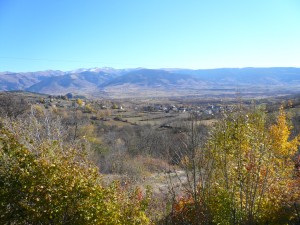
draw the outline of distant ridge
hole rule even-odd
[[[153,96],[155,91],[156,95],[164,96],[169,96],[176,95],[180,96],[191,95],[213,95],[220,94],[223,89],[227,94],[226,90],[238,89],[254,94],[287,94],[300,92],[300,68],[286,67],[256,68],[236,68],[202,69],[197,70],[185,69],[175,69],[171,68],[163,69],[151,69],[139,68],[127,69],[99,68],[95,67],[90,69],[80,69],[72,71],[62,71],[52,70],[22,73],[4,72],[0,72],[0,90],[5,91],[21,90],[49,94],[65,94],[70,92],[78,94],[84,94],[97,97],[102,96],[107,96],[118,97],[118,95],[131,96],[142,93],[145,97],[148,95]],[[206,93],[209,89],[211,93]]]

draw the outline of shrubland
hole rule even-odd
[[[191,113],[186,119],[175,119],[173,128],[168,127],[162,128],[150,124],[140,125],[125,123],[123,119],[119,121],[109,121],[108,117],[113,118],[119,107],[113,104],[111,110],[90,102],[86,104],[80,99],[75,100],[73,107],[45,107],[41,104],[31,104],[14,97],[15,104],[9,105],[7,101],[3,104],[8,106],[1,109],[0,154],[0,224],[186,224],[295,224],[300,223],[298,157],[299,135],[298,130],[299,112],[290,104],[281,104],[285,106],[271,112],[262,106],[236,104],[227,111],[223,111],[210,123],[204,123],[199,115]],[[22,109],[13,113],[19,102],[23,102]],[[150,189],[158,190],[163,189],[161,193],[155,191],[150,194]],[[104,115],[105,120],[98,119]]]
[[[29,117],[13,121],[3,118],[1,122],[0,141],[0,215],[1,224],[148,224],[149,220],[145,213],[148,202],[148,196],[144,195],[139,189],[128,189],[116,182],[106,186],[102,183],[102,178],[98,168],[88,159],[87,141],[78,139],[74,142],[68,142],[66,132],[61,126],[60,120],[44,115],[36,116],[33,112]]]

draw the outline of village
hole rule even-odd
[[[36,97],[30,98],[31,104],[43,107],[43,108],[56,111],[70,110],[71,109],[80,111],[83,113],[89,115],[90,120],[97,120],[106,122],[113,121],[121,123],[128,123],[134,125],[139,125],[147,123],[154,125],[159,125],[160,120],[163,125],[172,118],[172,122],[176,119],[186,119],[191,115],[195,116],[200,120],[209,120],[218,118],[221,113],[225,111],[231,111],[233,107],[233,104],[210,103],[199,100],[198,104],[194,102],[192,103],[184,103],[178,101],[165,99],[156,99],[152,102],[146,101],[139,101],[128,99],[124,100],[110,99],[88,99],[83,96],[75,96],[70,93],[63,95],[53,95]],[[154,124],[153,121],[157,121]]]

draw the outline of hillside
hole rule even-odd
[[[237,90],[245,94],[253,96],[259,95],[284,94],[298,93],[300,90],[300,68],[277,67],[279,68],[240,68],[208,69],[199,70],[181,69],[145,69],[141,68],[131,69],[96,68],[88,69],[80,69],[73,71],[47,71],[24,73],[18,73],[4,72],[0,73],[0,90],[4,91],[21,90],[50,94],[65,94],[69,92],[94,96],[107,96],[116,97],[123,96],[128,97],[138,95],[142,93],[144,97],[157,95],[162,96],[210,96],[234,94]]]
[[[5,91],[19,90],[23,90],[48,78],[53,78],[57,76],[63,76],[65,72],[59,71],[47,70],[49,71],[30,72],[22,73],[4,72],[0,73],[0,90]]]
[[[184,74],[177,73],[176,71],[172,72],[164,70],[157,70],[143,69],[133,71],[125,74],[101,85],[103,87],[122,85],[127,84],[131,84],[146,87],[164,87],[166,88],[172,86],[184,87],[189,85],[192,86],[204,82],[199,79],[195,76],[188,73]]]
[[[34,84],[26,89],[28,91],[46,93],[50,94],[55,93],[60,94],[64,94],[67,92],[74,92],[90,94],[89,93],[100,91],[97,88],[97,87],[108,80],[110,80],[117,76],[114,72],[109,74],[101,71],[95,72],[84,71],[79,73],[71,73],[60,76],[53,77],[49,77],[39,82]]]

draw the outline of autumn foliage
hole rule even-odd
[[[145,213],[147,205],[148,197],[143,195],[138,189],[130,191],[123,188],[117,183],[104,187],[102,184],[100,175],[97,168],[89,161],[83,147],[63,144],[58,140],[45,140],[37,145],[31,142],[30,137],[18,137],[11,128],[1,127],[0,134],[0,224],[118,224],[148,224],[149,220]]]
[[[150,193],[115,182],[105,185],[98,167],[90,160],[95,153],[91,149],[101,150],[102,142],[107,138],[114,144],[118,154],[111,156],[112,168],[121,167],[126,162],[135,173],[141,165],[150,167],[149,171],[155,171],[159,167],[164,167],[162,159],[154,159],[149,156],[137,155],[140,149],[144,148],[148,154],[159,146],[152,141],[165,140],[149,132],[141,133],[140,137],[147,137],[140,146],[129,129],[127,136],[132,153],[129,157],[122,153],[123,139],[114,137],[114,133],[103,137],[97,134],[97,123],[87,123],[77,127],[78,120],[74,122],[73,133],[61,125],[61,118],[47,115],[42,107],[31,107],[31,114],[24,118],[7,117],[1,119],[0,128],[0,224],[112,224],[151,224],[149,213]],[[174,195],[166,221],[172,224],[187,224],[191,225],[206,224],[236,225],[295,224],[300,223],[299,196],[299,173],[295,164],[297,160],[296,154],[299,146],[299,136],[291,137],[291,130],[285,110],[281,107],[273,123],[263,109],[245,109],[240,107],[230,113],[224,112],[223,117],[214,124],[205,143],[200,143],[202,134],[196,122],[191,118],[192,126],[176,134],[177,141],[168,148],[176,148],[178,159],[172,161],[176,168],[184,170],[187,182],[182,185],[183,190],[178,198]],[[83,102],[78,99],[77,104],[83,107]],[[74,118],[78,115],[75,109]]]
[[[295,179],[295,163],[293,159],[297,151],[299,144],[299,137],[290,138],[290,134],[291,128],[288,124],[285,111],[281,107],[276,122],[277,123],[267,126],[267,116],[265,112],[257,109],[250,111],[237,110],[236,112],[224,115],[224,119],[215,124],[206,147],[206,151],[209,151],[213,161],[211,165],[212,177],[204,184],[198,181],[198,195],[205,191],[205,195],[198,198],[188,195],[177,200],[173,206],[173,224],[275,224],[293,224],[297,222],[298,213],[295,209],[295,202],[298,197],[298,190],[297,179]]]

